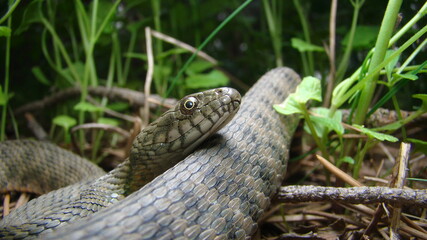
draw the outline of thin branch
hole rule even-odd
[[[110,88],[102,86],[95,87],[89,87],[88,90],[91,95],[106,97],[113,100],[115,99],[129,102],[131,105],[139,107],[144,105],[145,94],[138,91],[127,89],[126,88],[112,87]],[[49,107],[50,106],[56,104],[74,96],[78,96],[82,93],[78,87],[72,87],[74,88],[69,88],[46,97],[41,100],[35,101],[22,106],[16,109],[15,112],[16,115],[22,114],[26,112],[32,112]],[[172,98],[165,99],[158,95],[154,94],[149,96],[149,103],[150,109],[156,109],[160,105],[165,107],[170,108],[176,104],[177,100]]]
[[[38,140],[48,140],[49,138],[48,134],[46,132],[43,128],[34,117],[32,114],[26,112],[25,117],[27,121],[27,126]]]
[[[118,127],[107,124],[97,123],[85,123],[87,124],[83,124],[76,126],[71,129],[71,133],[73,133],[81,129],[101,129],[105,131],[108,131],[115,132],[121,135],[126,138],[128,138],[130,137],[130,133],[129,132]]]
[[[171,44],[187,50],[193,53],[197,51],[197,49],[188,44],[178,40],[172,37],[151,29],[151,35],[159,39],[169,43]],[[198,51],[200,52],[197,52],[197,56],[215,65],[218,65],[218,61],[213,58],[206,53],[202,51]]]
[[[337,0],[332,0],[331,3],[330,17],[329,26],[329,49],[328,53],[330,65],[330,72],[328,78],[327,90],[325,94],[325,100],[323,104],[324,108],[325,107],[329,106],[332,94],[333,89],[335,84],[336,66],[335,58],[336,38],[336,20],[337,4]]]
[[[408,143],[401,143],[399,157],[392,175],[392,180],[390,184],[393,188],[394,187],[402,189],[404,187],[407,174],[407,168],[408,164],[411,145]],[[398,235],[399,226],[401,215],[401,209],[402,205],[400,202],[393,204],[392,214],[390,228],[390,239],[399,239],[399,233]]]
[[[145,126],[148,125],[149,121],[149,111],[148,96],[150,95],[150,91],[152,80],[154,69],[154,61],[152,45],[151,30],[149,27],[146,27],[145,30],[146,43],[147,61],[148,68],[147,72],[144,86],[145,100],[144,110],[142,115],[143,119],[143,123]]]
[[[421,207],[427,208],[427,191],[425,190],[404,189],[384,187],[359,187],[341,188],[317,186],[284,186],[279,189],[278,198],[281,201],[285,203],[292,203],[314,201],[333,201],[357,204],[387,203],[394,204],[398,203],[404,205],[411,206],[415,205]]]
[[[222,72],[229,77],[232,82],[233,83],[240,88],[244,90],[248,90],[249,86],[239,79],[218,65],[218,61],[206,53],[202,51],[197,51],[197,49],[188,44],[181,41],[165,34],[152,29],[150,30],[152,36],[169,43],[189,51],[189,52],[198,54],[197,55],[197,56],[213,64],[215,69],[216,69]]]

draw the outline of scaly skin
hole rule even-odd
[[[51,192],[36,199],[21,207],[5,218],[0,224],[0,237],[13,239],[32,238],[47,230],[51,230],[92,214],[115,203],[141,187],[185,157],[185,152],[190,152],[205,139],[229,122],[240,106],[241,95],[235,90],[230,88],[219,88],[186,96],[173,108],[164,113],[160,118],[141,131],[134,142],[129,158],[109,173],[95,180],[84,179],[68,187]],[[27,179],[37,179],[44,184],[55,183],[61,175],[69,175],[81,167],[77,163],[85,160],[73,155],[73,159],[65,158],[71,154],[51,144],[33,141],[23,141],[4,142],[1,146],[0,165],[4,165],[6,169],[12,170],[12,174],[5,175],[5,177],[13,176],[13,178],[0,177],[0,184],[7,186],[17,186],[10,181],[18,179],[20,184]],[[9,150],[14,153],[18,151],[14,149],[7,149],[12,145],[19,149],[25,148],[24,154],[9,154]],[[90,164],[86,164],[85,176],[90,174]],[[36,167],[41,168],[40,172],[49,174],[38,174],[34,175]],[[48,156],[48,158],[35,157],[36,155]],[[17,166],[16,161],[23,162]],[[9,158],[13,156],[18,157],[18,159]],[[46,178],[51,175],[56,177]],[[5,190],[13,190],[11,187]]]
[[[50,233],[40,235],[41,238],[50,239],[249,239],[256,229],[258,220],[269,205],[271,197],[275,194],[283,178],[288,160],[288,152],[290,141],[299,119],[295,116],[280,117],[273,109],[271,105],[283,101],[299,82],[299,76],[289,68],[279,68],[266,73],[246,95],[240,110],[232,121],[213,138],[175,166],[156,178],[145,186],[114,205]]]

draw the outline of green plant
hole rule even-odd
[[[384,16],[374,49],[369,52],[362,66],[357,69],[351,76],[337,85],[333,91],[330,109],[321,113],[316,112],[311,115],[304,106],[309,99],[304,99],[298,102],[299,109],[295,112],[302,114],[307,126],[317,145],[326,158],[335,159],[336,163],[340,164],[344,158],[348,158],[355,145],[357,146],[353,171],[354,177],[358,177],[361,165],[367,151],[378,141],[397,141],[398,139],[388,135],[401,128],[405,140],[405,125],[415,118],[426,112],[424,94],[412,96],[422,100],[423,104],[420,108],[406,119],[402,119],[398,102],[395,93],[409,81],[416,81],[420,73],[427,72],[427,59],[422,64],[410,66],[410,62],[418,55],[426,44],[426,40],[420,42],[421,38],[427,31],[427,26],[422,27],[414,33],[410,34],[410,37],[399,46],[391,50],[398,40],[402,39],[411,27],[424,16],[427,10],[427,3],[423,5],[416,15],[396,33],[392,35],[395,27],[401,2],[400,0],[390,0]],[[362,126],[366,117],[384,104],[391,99],[394,107],[400,117],[400,121],[386,126],[373,129],[368,129]],[[337,127],[341,120],[339,109],[349,102],[353,108],[349,120],[352,125],[351,130],[367,136],[367,141],[342,140],[342,130]],[[280,113],[289,114],[287,109],[296,109],[289,106],[290,102],[296,102],[292,98],[301,98],[301,96],[320,96],[320,79],[315,86],[316,93],[296,92],[297,97],[291,97],[282,104],[274,106]],[[388,86],[388,92],[370,109],[371,103],[378,83]],[[340,146],[336,155],[333,149],[328,150],[327,146],[334,140],[329,140],[328,135],[332,129],[338,134]],[[399,56],[416,42],[420,44],[412,51],[399,67],[398,64]],[[357,13],[363,2],[352,2]],[[380,81],[379,76],[387,77],[387,81]],[[328,119],[331,121],[324,121],[320,118]],[[344,55],[349,53],[347,48]],[[313,100],[320,101],[318,97]],[[304,79],[303,84],[308,80]],[[348,61],[344,58],[343,62]],[[355,21],[353,17],[353,25]]]
[[[3,88],[0,84],[0,106],[2,106],[2,113],[0,123],[0,142],[6,139],[5,131],[6,127],[6,119],[8,107],[8,102],[10,98],[14,95],[9,93],[10,75],[10,57],[12,25],[12,14],[13,12],[20,2],[20,0],[14,0],[16,1],[8,0],[8,9],[6,13],[0,20],[0,33],[0,37],[6,37],[5,57],[5,63],[4,70],[5,68]],[[1,26],[4,21],[7,21],[7,26]]]

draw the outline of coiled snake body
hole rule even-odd
[[[52,192],[32,201],[16,211],[21,215],[13,220],[4,219],[0,226],[0,236],[14,238],[38,235],[42,238],[51,239],[248,239],[257,228],[257,221],[269,205],[270,199],[280,185],[287,164],[289,143],[298,119],[294,116],[283,117],[274,112],[272,104],[281,102],[298,84],[299,76],[289,68],[279,68],[270,71],[261,78],[243,98],[240,110],[232,120],[212,138],[183,160],[138,190],[121,200],[131,188],[139,189],[138,183],[131,183],[130,187],[122,188],[123,182],[116,177],[127,174],[133,166],[123,164],[115,170],[114,177],[110,173],[94,181],[82,182]],[[48,230],[68,221],[74,221],[52,232]],[[141,180],[138,175],[124,181]],[[138,151],[139,144],[135,142],[134,151]],[[43,221],[37,222],[31,218],[40,219],[41,214]],[[143,178],[142,181],[149,181],[151,177]]]

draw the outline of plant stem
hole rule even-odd
[[[3,16],[0,20],[0,24],[4,22],[10,15],[11,17],[11,15],[14,10],[18,5],[20,2],[20,0],[14,0],[16,1],[9,1],[9,6],[8,10]],[[13,2],[13,4],[11,3]]]
[[[49,32],[52,36],[53,39],[56,43],[65,61],[66,62],[72,76],[76,82],[81,83],[81,79],[76,70],[74,67],[73,63],[65,48],[65,47],[62,43],[61,39],[60,39],[52,25],[44,18],[41,19],[43,20],[41,20],[45,27]]]
[[[347,44],[343,55],[342,60],[341,60],[336,73],[336,83],[337,83],[341,82],[343,78],[348,67],[348,65],[352,49],[354,37],[357,25],[358,17],[361,8],[365,0],[356,0],[353,5],[354,7],[352,21],[349,33],[348,43]]]
[[[312,136],[317,145],[322,153],[322,154],[324,157],[329,159],[329,155],[324,144],[323,144],[318,136],[314,127],[314,125],[310,118],[310,115],[307,108],[305,104],[300,104],[300,108],[302,109],[302,113],[306,123],[310,130]]]
[[[300,0],[293,0],[293,2],[297,11],[302,27],[305,41],[309,44],[311,44],[310,32],[309,30],[307,18],[305,17],[303,9],[301,5],[300,4]],[[307,66],[303,69],[305,69],[304,75],[309,76],[313,75],[314,71],[314,66],[313,55],[311,51],[307,51],[309,52],[306,52],[307,58]]]
[[[349,89],[335,93],[334,91],[334,97],[331,108],[335,110],[337,109],[349,99],[358,91],[363,89],[367,81],[369,81],[373,78],[374,74],[369,74],[355,85]],[[422,37],[427,31],[427,26],[425,26],[417,32],[408,40],[392,54],[385,59],[377,66],[376,66],[372,73],[379,73],[383,67],[384,67],[393,59],[399,55],[416,41]],[[361,68],[358,68],[353,75],[349,78],[353,81],[357,80],[358,76],[361,72]]]
[[[0,135],[0,141],[4,141],[6,137],[5,133],[6,127],[8,103],[9,99],[9,91],[10,69],[10,57],[11,39],[11,35],[10,35],[6,37],[5,59],[5,61],[4,90],[1,94],[3,94],[5,98],[4,100],[4,104],[2,108],[1,124]],[[11,28],[12,24],[12,16],[8,16],[10,17],[7,20],[7,24],[8,28]],[[10,5],[11,1],[9,1]]]
[[[411,29],[414,24],[418,22],[421,18],[425,16],[427,12],[427,1],[421,8],[410,21],[401,28],[390,40],[389,46],[390,46],[396,43],[407,31]]]
[[[272,2],[273,8],[277,10],[274,14],[268,0],[263,0],[263,4],[264,8],[270,35],[275,55],[276,62],[276,66],[283,66],[282,55],[282,37],[281,33],[282,11],[282,2],[281,0],[275,1],[277,0],[271,0],[275,2],[273,4]]]
[[[367,81],[365,86],[362,91],[358,107],[356,110],[355,118],[354,122],[357,124],[363,124],[369,107],[373,97],[375,90],[379,74],[379,71],[375,72],[377,66],[383,62],[385,55],[389,45],[389,41],[391,37],[402,1],[403,0],[390,0],[386,9],[377,40],[375,46],[375,50],[371,60],[370,65],[368,71],[368,75],[372,76],[369,81]]]

